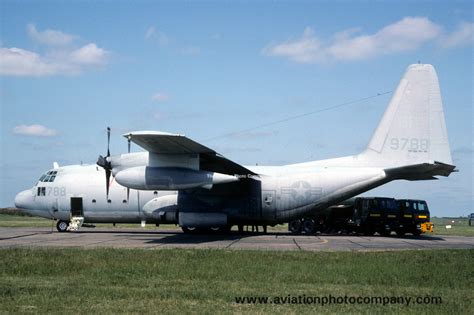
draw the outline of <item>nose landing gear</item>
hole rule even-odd
[[[68,221],[58,220],[56,224],[56,229],[57,227],[58,232],[67,232],[67,229],[69,225],[69,223]]]

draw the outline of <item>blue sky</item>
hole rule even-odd
[[[120,135],[129,130],[159,130],[184,134],[243,164],[279,165],[355,154],[365,148],[389,101],[390,94],[241,134],[223,135],[350,101],[394,90],[407,66],[418,61],[434,64],[440,79],[448,130],[454,161],[461,171],[439,181],[409,183],[396,182],[377,189],[369,194],[428,199],[434,215],[463,215],[474,211],[473,204],[473,6],[471,1],[408,1],[400,3],[392,1],[236,2],[163,2],[139,1],[100,2],[79,1],[1,1],[0,101],[1,105],[0,206],[12,206],[15,193],[32,186],[39,176],[57,160],[60,165],[96,162],[97,156],[106,152],[106,125],[112,128],[111,152],[117,154],[126,151],[126,142]]]

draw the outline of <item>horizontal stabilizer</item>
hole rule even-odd
[[[434,163],[425,163],[406,166],[385,169],[385,172],[391,180],[400,179],[413,180],[429,180],[438,179],[434,176],[449,176],[452,172],[456,171],[455,166],[434,161]]]

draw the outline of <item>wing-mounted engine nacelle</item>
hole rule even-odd
[[[197,188],[202,188],[211,189],[213,185],[234,182],[240,180],[235,176],[206,171],[175,167],[158,167],[141,166],[129,168],[120,171],[116,174],[115,179],[118,183],[126,187],[139,190],[179,190]]]
[[[125,169],[133,167],[144,166],[149,165],[149,152],[136,152],[138,153],[119,154],[121,155],[112,156],[108,158],[110,162],[112,170],[112,173],[114,176],[119,172]]]

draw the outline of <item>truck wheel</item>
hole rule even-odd
[[[369,236],[373,236],[375,234],[375,230],[371,228],[366,228],[364,231],[364,235]]]
[[[315,223],[312,219],[308,219],[303,221],[303,228],[302,226],[303,231],[307,234],[314,234],[316,229]]]
[[[56,225],[56,227],[59,233],[60,232],[66,232],[69,225],[69,222],[67,221],[59,220]]]
[[[382,229],[380,232],[381,235],[384,236],[390,236],[391,232],[390,230]]]
[[[297,219],[299,220],[293,220],[289,222],[288,227],[289,231],[293,234],[300,234],[301,232],[302,225],[301,220]]]
[[[192,234],[197,233],[197,228],[195,227],[182,227],[182,231],[187,234]]]
[[[404,236],[405,235],[405,231],[399,230],[396,231],[397,236]]]
[[[417,231],[413,231],[413,235],[415,236],[419,236],[423,233],[421,231],[415,230]]]

